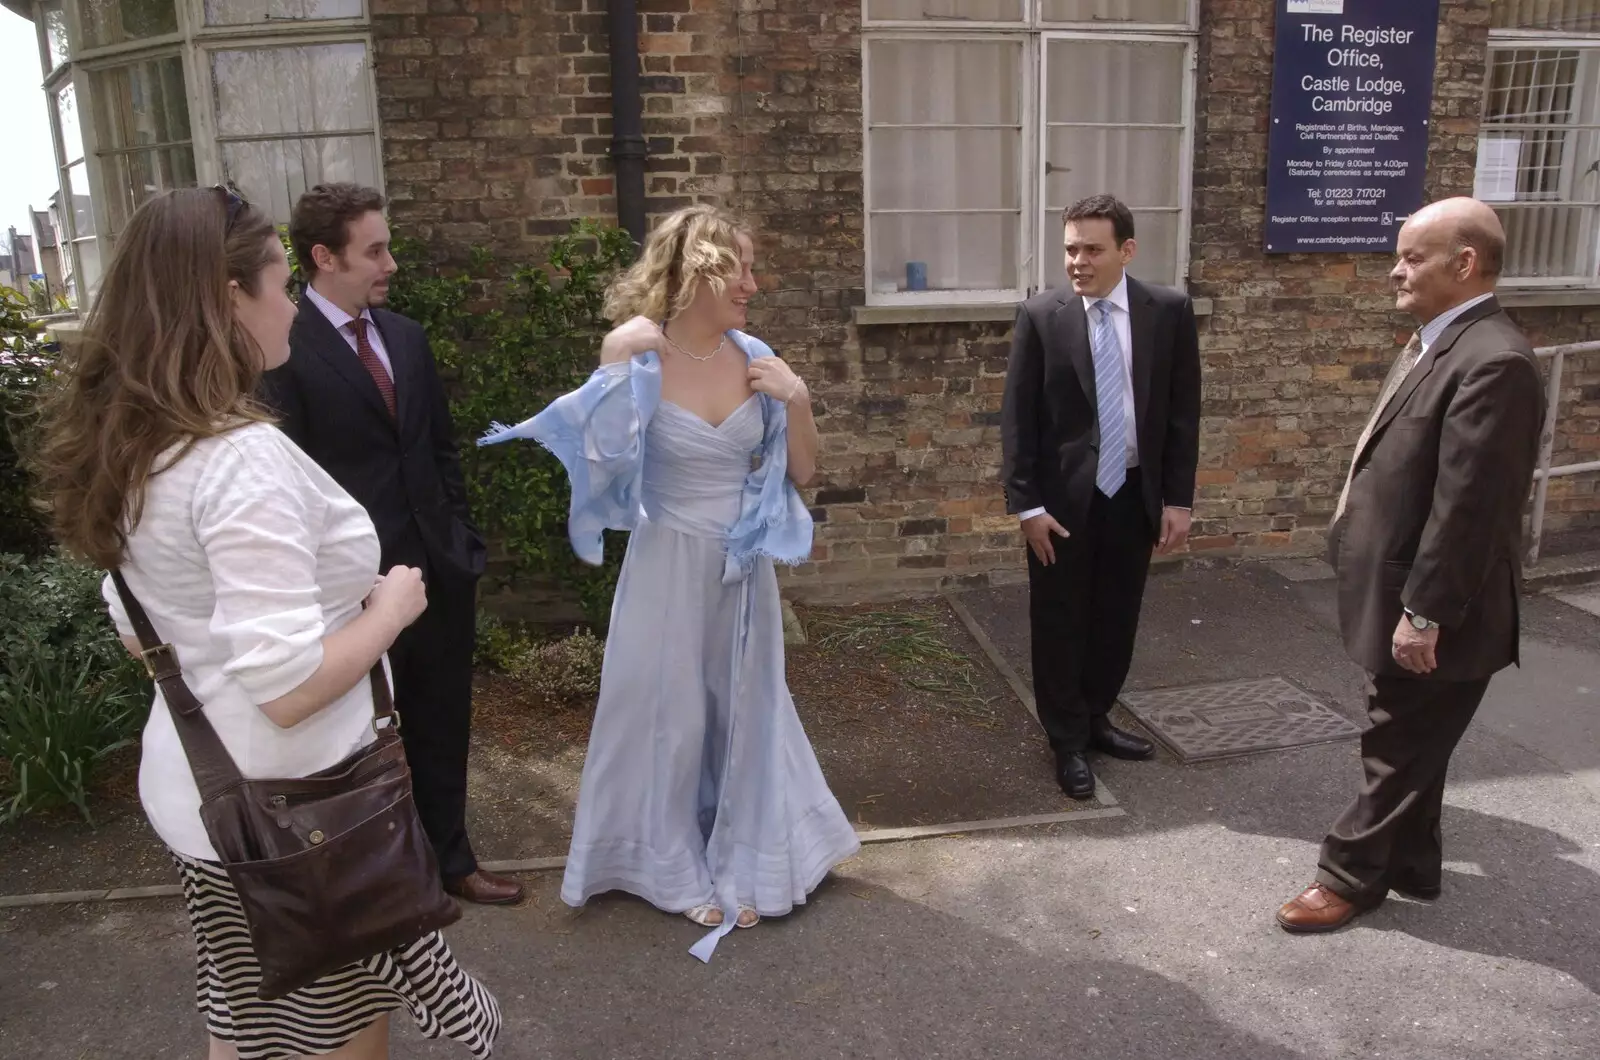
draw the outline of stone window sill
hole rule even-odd
[[[1600,306],[1600,288],[1566,289],[1506,287],[1497,292],[1497,298],[1501,305],[1508,308],[1539,308]]]
[[[928,304],[884,306],[858,306],[853,308],[853,323],[859,326],[986,322],[1012,322],[1016,315],[1016,303],[989,303],[954,305]],[[1209,316],[1212,312],[1212,300],[1208,298],[1195,298],[1194,303],[1197,316]]]

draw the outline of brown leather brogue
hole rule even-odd
[[[511,904],[521,900],[524,894],[524,886],[518,882],[480,869],[467,876],[443,880],[446,892],[460,899],[478,904],[488,904],[492,905]]]
[[[1367,909],[1340,896],[1320,883],[1315,883],[1281,907],[1277,914],[1277,921],[1284,930],[1293,933],[1316,933],[1333,931],[1345,926]]]

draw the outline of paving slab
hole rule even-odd
[[[1588,587],[1568,591],[1552,592],[1552,596],[1563,603],[1596,616],[1600,618],[1600,587]]]

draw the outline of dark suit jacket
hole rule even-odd
[[[348,343],[309,298],[303,298],[291,334],[289,362],[267,374],[262,388],[267,402],[281,416],[281,429],[368,510],[382,546],[382,570],[398,564],[421,567],[431,577],[443,574],[474,580],[483,572],[486,555],[483,539],[472,523],[447,398],[423,329],[415,322],[392,312],[377,309],[371,313],[393,367],[398,416],[390,417],[377,386]]]
[[[1347,650],[1370,673],[1408,675],[1392,658],[1392,637],[1405,607],[1441,625],[1434,679],[1462,681],[1484,678],[1518,660],[1521,520],[1537,458],[1544,407],[1540,368],[1527,341],[1492,297],[1452,323],[1410,372],[1381,415],[1365,447],[1353,457],[1356,470],[1343,516],[1330,528],[1329,553],[1339,575],[1340,620]]]
[[[1081,297],[1067,287],[1041,293],[1020,305],[1015,327],[1002,408],[1003,476],[1009,513],[1043,507],[1071,533],[1084,526],[1095,486],[1099,444],[1095,378],[1086,312]],[[1182,292],[1141,283],[1129,276],[1128,287],[1135,421],[1145,505],[1153,539],[1158,536],[1162,506],[1192,507],[1198,456],[1201,383],[1197,328],[1191,299]]]

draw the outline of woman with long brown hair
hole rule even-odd
[[[186,681],[229,755],[245,777],[306,777],[335,764],[374,739],[374,695],[367,674],[426,604],[419,571],[402,567],[378,577],[378,540],[365,510],[273,426],[251,397],[264,370],[285,362],[295,308],[287,293],[290,267],[271,220],[228,190],[217,188],[174,191],[147,202],[130,218],[48,414],[38,463],[59,540],[73,553],[122,575],[163,639],[174,647]],[[429,1037],[447,1036],[488,1057],[501,1022],[493,996],[460,969],[438,933],[348,966],[273,1001],[257,997],[261,975],[238,896],[202,824],[199,792],[168,707],[158,690],[142,740],[140,797],[153,829],[174,854],[197,943],[199,1007],[210,1034],[210,1060],[263,1060],[314,1055],[373,1060],[388,1056],[388,1012],[404,1006]],[[108,577],[105,595],[123,641],[138,653],[132,625]]]

